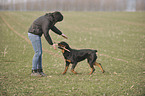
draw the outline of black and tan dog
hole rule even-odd
[[[89,74],[91,75],[95,70],[94,65],[99,66],[97,67],[101,67],[100,68],[103,73],[105,72],[102,67],[101,64],[96,62],[97,56],[96,54],[97,50],[85,49],[77,50],[73,49],[72,50],[66,42],[62,42],[58,43],[58,48],[62,50],[63,55],[65,59],[66,64],[65,69],[65,71],[61,74],[65,74],[67,71],[70,64],[71,62],[72,66],[71,71],[76,74],[78,73],[74,71],[75,67],[76,67],[77,63],[85,59],[87,59],[88,62],[91,68],[91,72]]]

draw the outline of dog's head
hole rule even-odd
[[[58,48],[66,51],[70,52],[71,48],[69,46],[66,42],[62,42],[58,43]]]

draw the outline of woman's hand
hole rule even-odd
[[[68,37],[64,34],[60,35],[66,39],[68,39]]]
[[[56,50],[56,46],[59,44],[54,44],[52,45],[55,50]]]

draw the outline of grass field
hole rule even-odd
[[[54,42],[65,41],[69,43],[72,48],[79,49],[85,48],[96,49],[98,50],[98,62],[101,62],[106,72],[103,74],[99,68],[95,66],[96,70],[93,75],[87,75],[91,71],[86,61],[81,62],[77,65],[76,70],[79,74],[75,75],[68,71],[66,75],[61,74],[64,70],[64,61],[60,50],[54,50],[47,42],[44,37],[42,37],[43,51],[43,67],[44,71],[47,75],[47,77],[31,77],[31,63],[34,52],[30,42],[27,35],[27,31],[32,22],[38,17],[46,13],[44,12],[0,12],[0,95],[3,96],[66,96],[114,96],[141,96],[145,95],[145,17],[145,12],[62,12],[64,15],[64,21],[55,25],[70,38],[66,40],[61,37],[50,31],[51,36]]]

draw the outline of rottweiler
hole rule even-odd
[[[97,56],[96,51],[97,53],[97,50],[85,49],[78,50],[70,48],[70,46],[65,42],[62,42],[58,43],[58,48],[61,49],[66,63],[64,72],[61,74],[65,74],[67,71],[70,64],[71,62],[72,66],[71,71],[72,72],[75,74],[76,74],[78,73],[74,71],[75,67],[76,67],[77,63],[83,60],[87,59],[88,62],[91,68],[91,72],[89,74],[91,75],[95,70],[94,65],[98,66],[104,74],[104,72],[105,72],[101,65],[101,64],[96,62]]]

